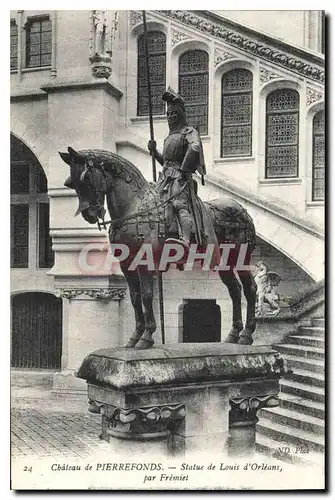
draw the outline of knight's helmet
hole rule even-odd
[[[170,110],[177,110],[182,121],[186,124],[185,102],[183,98],[169,86],[167,90],[164,93],[161,99],[167,103],[167,109]]]

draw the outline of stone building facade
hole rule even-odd
[[[116,152],[134,163],[147,178],[151,178],[151,160],[145,148],[149,137],[148,106],[143,65],[143,25],[140,11],[11,11],[11,147],[12,265],[11,280],[12,302],[12,365],[19,368],[44,368],[57,370],[54,380],[55,390],[63,392],[81,390],[72,374],[86,354],[98,347],[122,345],[133,329],[133,315],[124,279],[118,274],[101,269],[85,273],[78,267],[78,256],[84,245],[106,242],[106,235],[80,218],[74,218],[77,201],[74,193],[63,185],[69,170],[57,153],[72,145],[75,149],[100,148]],[[324,242],[323,229],[324,207],[324,40],[323,14],[318,11],[280,11],[280,18],[266,11],[256,18],[252,12],[168,11],[147,11],[154,106],[154,123],[156,140],[160,146],[168,131],[161,94],[169,84],[185,97],[190,124],[200,126],[207,168],[206,185],[198,188],[203,201],[226,195],[232,196],[246,208],[255,221],[258,243],[253,259],[263,260],[283,278],[278,290],[285,298],[323,279]],[[230,302],[227,291],[216,276],[194,271],[187,273],[171,269],[164,277],[166,343],[193,341],[185,332],[186,310],[219,311],[219,324],[224,335],[230,320]]]

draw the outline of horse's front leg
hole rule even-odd
[[[153,286],[153,280],[154,274],[145,270],[141,270],[139,267],[139,273],[141,286],[142,300],[143,305],[144,309],[145,329],[144,333],[136,346],[137,349],[146,349],[152,347],[154,343],[154,341],[152,337],[154,332],[156,331],[156,324],[154,315],[153,310],[153,299],[154,295]]]
[[[254,333],[256,326],[255,311],[256,307],[257,291],[257,286],[253,277],[251,273],[247,271],[238,272],[243,288],[243,291],[247,301],[247,311],[245,327],[241,333],[238,342],[240,344],[251,345],[253,342],[252,334]],[[259,306],[261,309],[263,301],[259,302]]]
[[[133,334],[129,339],[125,347],[129,348],[133,348],[137,343],[140,339],[145,330],[145,321],[142,307],[141,292],[141,288],[139,276],[137,271],[128,271],[126,267],[120,267],[125,276],[127,281],[130,293],[130,296],[135,315],[135,330]]]
[[[232,326],[230,332],[224,342],[231,343],[237,343],[239,339],[239,333],[243,330],[243,326],[241,306],[241,285],[238,280],[235,276],[232,270],[227,271],[219,271],[219,275],[222,281],[228,289],[229,294],[232,301],[232,307],[233,311],[232,318]]]

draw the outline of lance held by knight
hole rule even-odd
[[[163,153],[158,153],[156,141],[148,141],[148,147],[149,151],[163,167],[162,176],[156,185],[163,199],[172,198],[172,202],[169,206],[176,217],[178,225],[179,239],[169,238],[167,242],[178,242],[188,251],[192,240],[203,248],[209,243],[218,245],[217,240],[211,220],[204,205],[196,193],[196,183],[191,176],[197,171],[203,178],[206,173],[203,151],[200,135],[196,129],[188,125],[186,120],[185,103],[181,96],[169,87],[162,97],[167,103],[167,120],[169,128],[169,136],[164,140]],[[172,220],[171,213],[167,220]]]

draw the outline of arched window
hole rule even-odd
[[[49,199],[47,193],[47,180],[42,168],[34,155],[26,145],[11,135],[11,268],[52,268],[54,258],[51,239],[49,235]]]
[[[325,138],[324,125],[324,110],[317,112],[314,117],[313,122],[313,157],[312,172],[313,170],[312,179],[312,201],[320,201],[324,200],[324,188],[325,166],[325,153],[324,142]]]
[[[299,133],[299,96],[298,92],[292,89],[281,89],[272,92],[267,98],[266,109],[266,178],[287,178],[298,177],[298,155]]]
[[[221,139],[221,157],[251,156],[252,152],[252,98],[253,76],[251,72],[245,69],[235,69],[224,74],[222,78],[222,101],[221,118],[222,122]]]
[[[185,52],[179,59],[179,92],[185,101],[186,114],[187,120],[189,125],[197,128],[202,136],[208,134],[208,55],[206,51],[199,50]]]
[[[153,115],[160,115],[165,113],[165,104],[162,97],[166,89],[166,37],[164,33],[157,31],[148,31],[148,42],[149,64],[152,104]],[[141,35],[138,39],[138,95],[137,116],[149,116],[149,111],[148,90],[145,52],[144,35]]]

